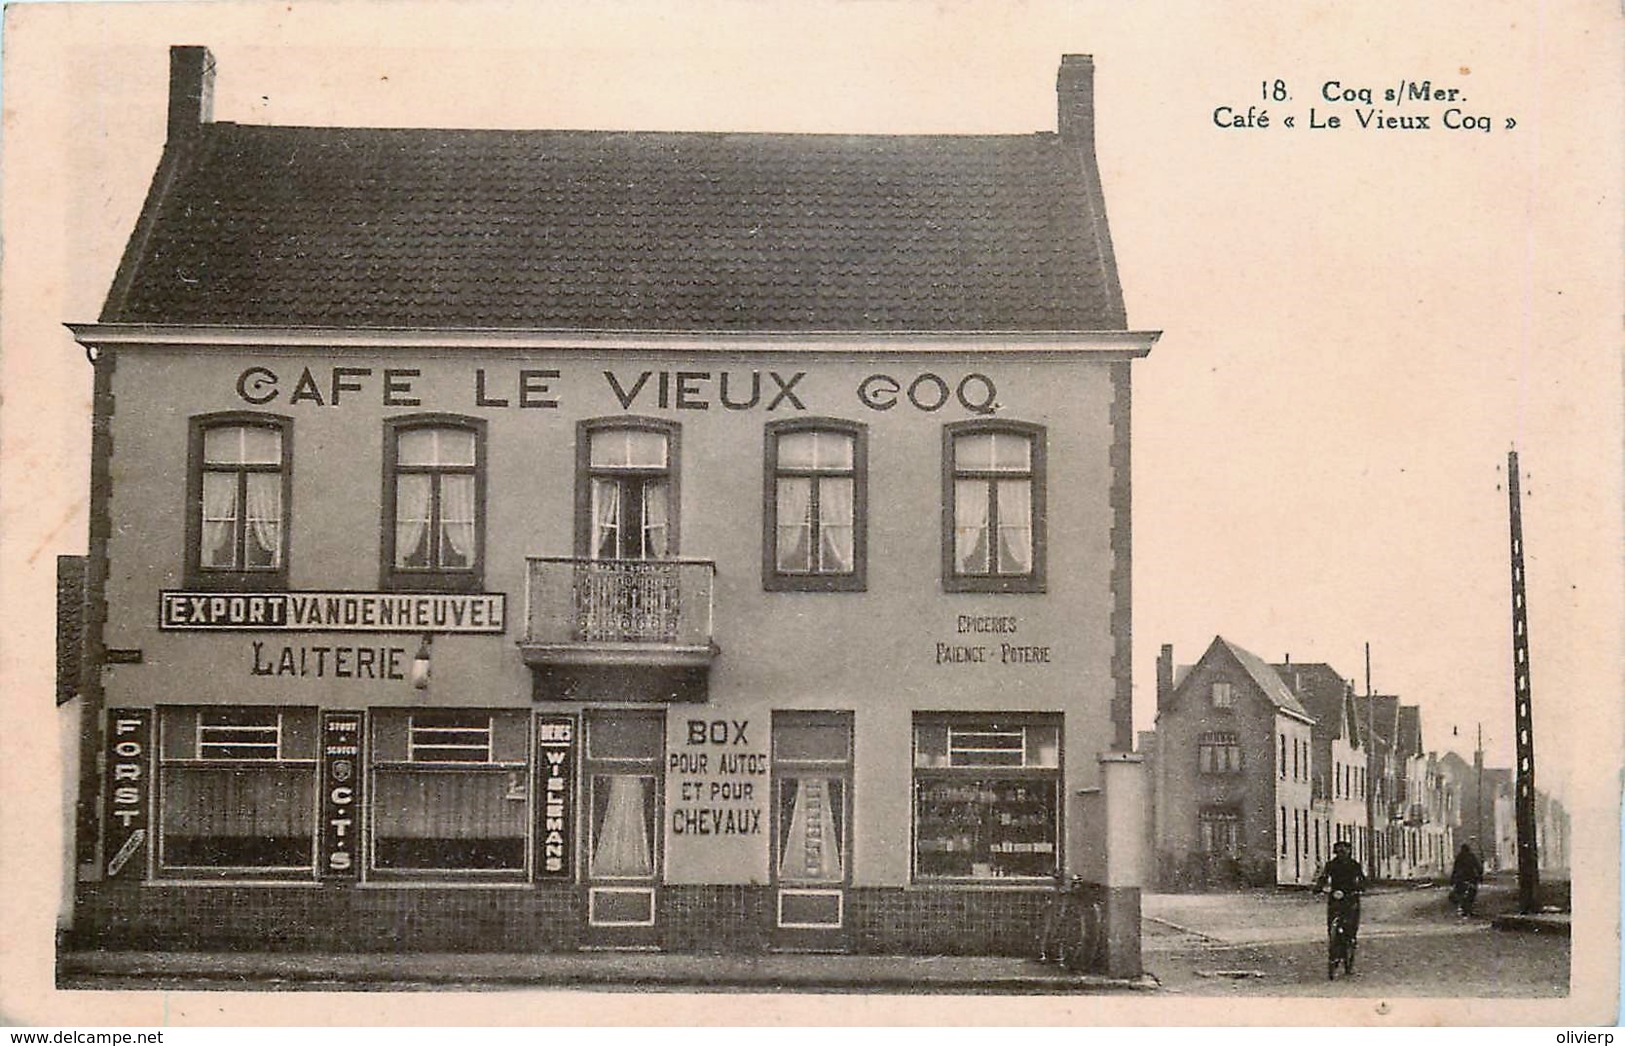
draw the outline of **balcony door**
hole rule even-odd
[[[677,555],[677,426],[656,419],[628,418],[583,422],[578,433],[577,526],[576,556],[594,560],[663,560]]]
[[[587,716],[585,774],[587,787],[588,831],[586,852],[587,918],[585,942],[589,947],[654,948],[660,944],[659,883],[663,867],[663,834],[661,830],[662,765],[665,746],[664,714],[657,711],[593,711]]]
[[[775,948],[804,951],[844,951],[848,946],[847,888],[850,881],[852,714],[840,712],[776,712],[773,717],[774,859],[772,865],[774,892],[772,936]]]

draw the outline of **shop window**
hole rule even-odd
[[[775,795],[776,879],[782,885],[839,885],[846,882],[849,796],[852,755],[852,727],[849,713],[775,712],[772,722],[772,752]]]
[[[1045,431],[1038,426],[1013,422],[972,421],[948,425],[944,431],[943,585],[950,592],[1040,592],[1044,590],[1045,532]]]
[[[444,415],[426,415],[386,420],[383,546],[383,586],[393,590],[476,591],[482,585],[485,499],[484,423],[478,420]]]
[[[914,744],[914,876],[920,880],[1016,878],[1039,879],[1055,875],[1059,866],[1060,717],[922,717],[916,718]]]
[[[373,871],[388,874],[466,873],[478,875],[517,876],[526,870],[530,822],[529,717],[522,710],[379,710],[371,716],[373,769],[371,859]]]
[[[1233,857],[1240,852],[1240,814],[1234,810],[1226,808],[1207,808],[1199,811],[1199,843],[1201,852],[1211,855]]]
[[[654,880],[659,870],[659,807],[661,791],[661,764],[664,753],[664,717],[658,713],[607,713],[589,714],[586,725],[586,775],[589,793],[588,875],[595,880]]]
[[[831,419],[801,420],[769,423],[766,433],[764,516],[764,587],[771,591],[855,591],[864,589],[866,564],[866,518],[867,512],[865,428],[859,424]]]
[[[189,584],[204,589],[286,587],[291,451],[291,420],[278,416],[230,412],[193,418],[191,422],[186,564]]]
[[[1234,699],[1232,683],[1225,681],[1216,681],[1211,686],[1210,694],[1212,707],[1219,709],[1228,709],[1233,707]]]
[[[677,554],[678,427],[668,422],[642,418],[582,422],[578,428],[577,555],[593,559],[657,560]]]
[[[226,874],[237,873],[310,876],[314,866],[317,725],[315,709],[166,707],[159,710],[160,753],[158,864],[161,872]]]
[[[1242,752],[1238,734],[1231,732],[1215,732],[1201,734],[1198,741],[1199,772],[1211,774],[1231,774],[1243,772]]]

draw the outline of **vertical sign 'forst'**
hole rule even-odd
[[[759,719],[717,718],[701,719],[669,716],[665,776],[666,802],[667,882],[686,884],[760,884],[768,882],[770,829],[769,740],[767,722]]]
[[[107,714],[104,840],[105,873],[107,878],[141,878],[146,872],[149,831],[152,762],[152,709],[109,709]]]
[[[574,774],[577,732],[575,717],[567,715],[542,715],[537,718],[538,771],[541,784],[541,800],[538,806],[536,877],[541,880],[572,881],[574,870],[574,838],[576,818],[574,807]]]
[[[360,771],[360,749],[365,715],[362,711],[325,712],[322,719],[322,811],[320,873],[322,878],[340,882],[358,879],[360,842],[359,812],[362,808],[362,775]]]

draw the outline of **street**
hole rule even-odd
[[[1479,914],[1464,920],[1448,909],[1443,888],[1396,888],[1366,896],[1354,977],[1327,982],[1323,900],[1307,893],[1259,890],[1207,895],[1147,895],[1143,902],[1145,967],[1169,993],[1230,996],[1340,996],[1376,994],[1427,997],[1561,997],[1568,992],[1570,949],[1566,935],[1493,930],[1486,915],[1505,901],[1487,886]]]

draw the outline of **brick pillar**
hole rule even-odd
[[[1105,868],[1107,943],[1106,973],[1111,977],[1129,978],[1141,976],[1141,890],[1146,874],[1146,843],[1144,829],[1146,794],[1145,765],[1141,754],[1114,752],[1100,756],[1106,844]]]

